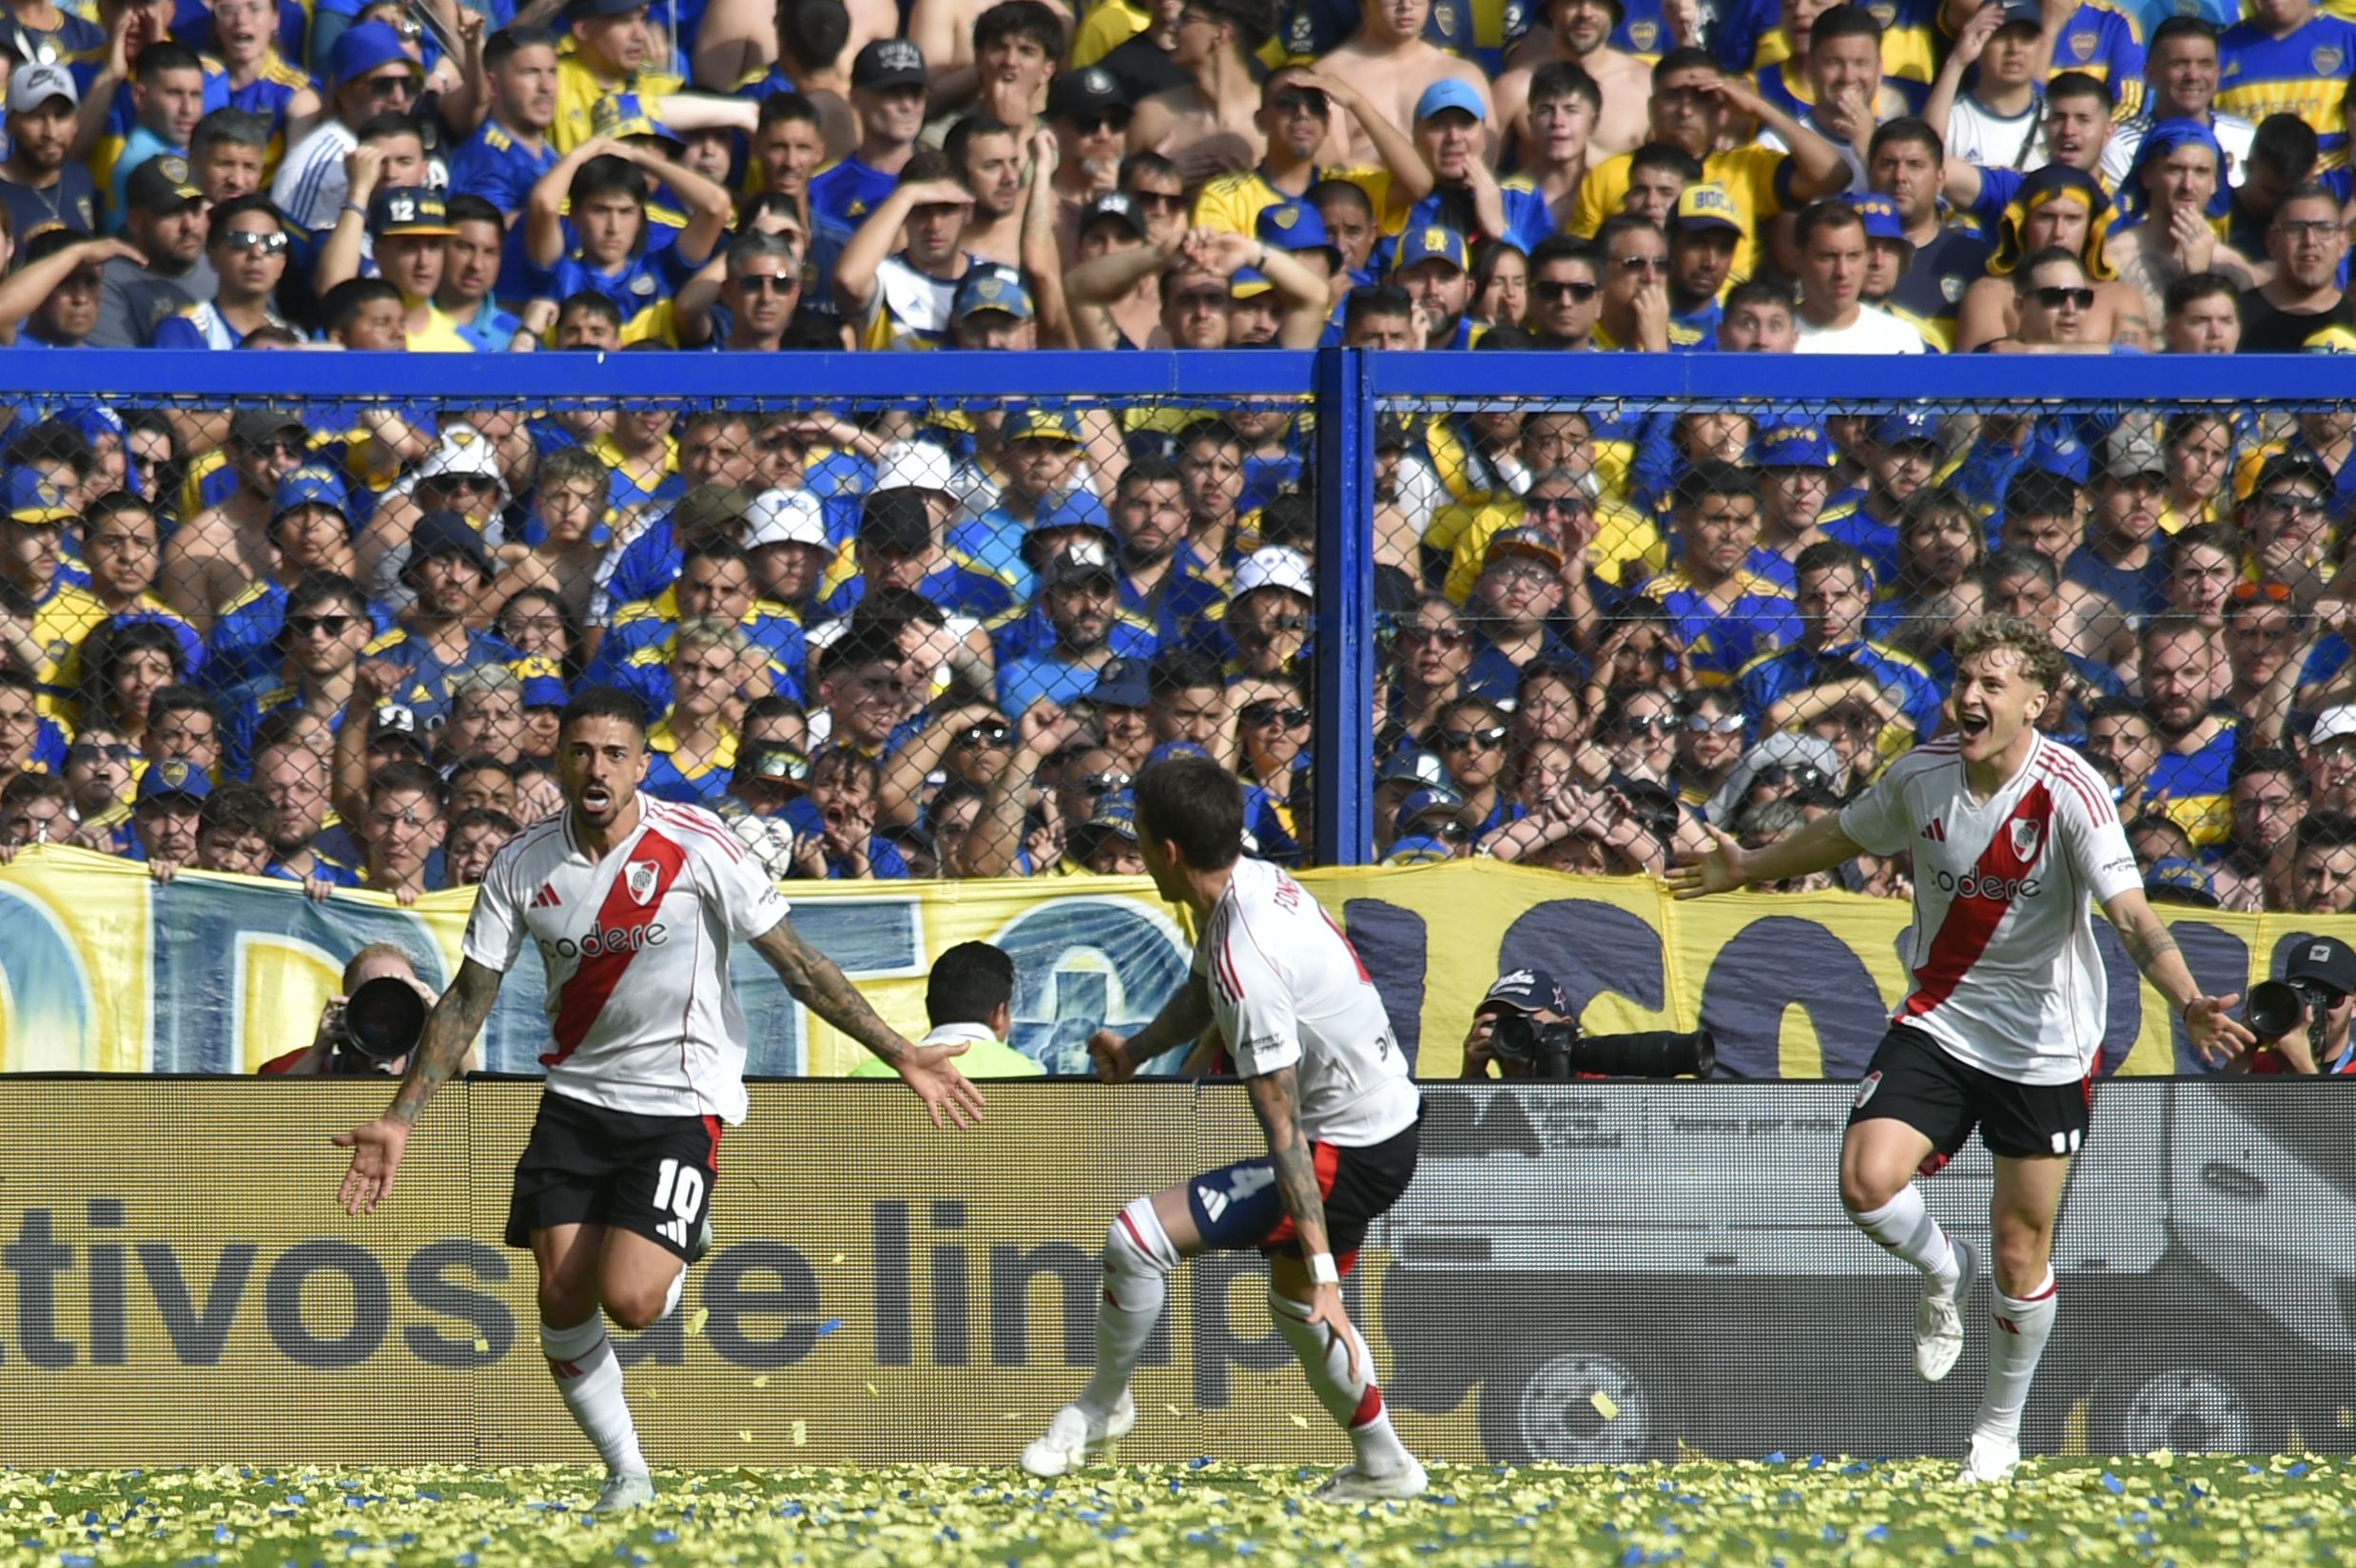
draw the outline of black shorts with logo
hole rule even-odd
[[[722,1124],[717,1116],[659,1116],[618,1112],[552,1092],[544,1094],[525,1150],[517,1165],[504,1239],[510,1247],[528,1248],[533,1231],[571,1224],[605,1225],[645,1235],[684,1259],[697,1239],[714,1185]]]
[[[1960,1149],[1976,1126],[1991,1153],[2015,1158],[2075,1154],[2081,1147],[2090,1126],[2093,1079],[2052,1085],[2024,1085],[1959,1061],[1920,1030],[1895,1024],[1883,1037],[1857,1092],[1848,1124],[1877,1119],[1899,1120],[1922,1132],[1934,1144],[1935,1155],[1925,1168],[1935,1171]]]
[[[1313,1140],[1311,1149],[1324,1210],[1329,1243],[1340,1272],[1348,1273],[1373,1222],[1390,1210],[1412,1183],[1420,1156],[1420,1112],[1416,1121],[1382,1143],[1348,1148]],[[1187,1183],[1189,1208],[1199,1233],[1214,1249],[1254,1249],[1300,1255],[1295,1225],[1284,1210],[1271,1158],[1263,1156],[1197,1174]]]

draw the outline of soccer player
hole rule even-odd
[[[2071,674],[2063,654],[2027,620],[1989,614],[1957,638],[1949,732],[1900,757],[1861,798],[1777,843],[1748,850],[1713,825],[1711,846],[1669,877],[1678,897],[1689,898],[1829,870],[1859,854],[1914,854],[1913,992],[1898,1010],[1856,1095],[1840,1160],[1841,1200],[1859,1228],[1926,1279],[1915,1327],[1917,1370],[1929,1383],[1947,1377],[1962,1350],[1961,1307],[1977,1264],[1972,1249],[1938,1227],[1911,1180],[1918,1169],[1937,1171],[1977,1126],[1996,1167],[1991,1216],[1996,1290],[1986,1386],[1959,1480],[1999,1481],[2018,1464],[2020,1415],[2057,1307],[2050,1244],[2070,1165],[2088,1131],[2093,1074],[2107,1017],[2107,990],[2088,907],[2098,900],[2136,965],[2182,1017],[2196,1053],[2218,1062],[2252,1043],[2249,1032],[2227,1014],[2239,997],[2203,996],[2171,935],[2151,909],[2107,786],[2087,762],[2036,730],[2034,720]]]
[[[743,1121],[747,1023],[730,982],[729,946],[746,941],[774,969],[793,997],[895,1068],[939,1124],[980,1118],[983,1098],[949,1060],[964,1045],[914,1048],[877,1016],[833,963],[799,938],[768,874],[709,811],[653,800],[638,791],[649,764],[646,713],[635,698],[610,687],[575,695],[562,716],[555,765],[567,808],[510,841],[495,858],[477,891],[458,975],[436,1007],[391,1106],[383,1116],[333,1139],[353,1152],[340,1198],[351,1214],[370,1213],[390,1192],[419,1113],[460,1063],[528,938],[547,968],[548,1088],[517,1171],[505,1239],[532,1250],[537,1268],[541,1344],[561,1396],[609,1467],[597,1512],[638,1507],[653,1496],[605,1322],[644,1330],[677,1307],[688,1264],[709,1246],[708,1207],[723,1124]]]
[[[1088,1043],[1100,1075],[1118,1081],[1166,1051],[1193,1045],[1216,1023],[1268,1139],[1270,1156],[1228,1166],[1128,1203],[1107,1233],[1096,1370],[1087,1387],[1021,1456],[1025,1471],[1052,1479],[1078,1465],[1088,1449],[1122,1437],[1137,1420],[1129,1381],[1165,1305],[1168,1278],[1181,1259],[1211,1249],[1259,1249],[1271,1257],[1270,1316],[1301,1361],[1319,1401],[1347,1430],[1356,1457],[1317,1496],[1333,1502],[1416,1496],[1426,1487],[1425,1472],[1392,1429],[1366,1345],[1350,1322],[1339,1287],[1372,1224],[1404,1193],[1416,1167],[1421,1102],[1376,991],[1356,954],[1314,899],[1279,867],[1241,856],[1244,793],[1236,776],[1204,756],[1158,763],[1137,778],[1135,813],[1139,853],[1161,896],[1193,911],[1201,932],[1191,975],[1146,1027],[1129,1038],[1100,1030]]]

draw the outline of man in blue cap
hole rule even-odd
[[[171,873],[194,861],[203,804],[214,788],[204,769],[191,763],[174,760],[152,763],[143,777],[134,800],[132,842],[123,853],[125,859],[146,862],[166,881]]]
[[[306,464],[281,480],[273,500],[268,535],[276,557],[273,570],[222,607],[206,643],[211,682],[223,688],[263,672],[275,665],[289,590],[310,571],[330,571],[349,577],[357,569],[351,546],[348,493],[340,474],[324,462]]]
[[[1471,836],[1462,798],[1451,786],[1438,785],[1409,793],[1401,802],[1393,819],[1393,837],[1381,863],[1387,867],[1416,866],[1462,858],[1468,853]]]
[[[0,666],[14,665],[43,684],[42,713],[54,716],[70,694],[64,684],[73,653],[89,634],[107,621],[108,611],[96,595],[67,578],[63,550],[67,525],[78,516],[63,488],[35,470],[27,466],[9,472],[6,519],[0,522]]]
[[[959,282],[948,316],[951,347],[978,351],[1029,350],[1036,347],[1035,304],[1019,270],[995,264],[975,266]]]
[[[1498,1020],[1508,1013],[1524,1016],[1535,1027],[1576,1021],[1576,1013],[1566,991],[1543,968],[1524,967],[1502,974],[1476,1007],[1471,1027],[1464,1042],[1460,1078],[1488,1080],[1493,1063],[1500,1077],[1520,1078],[1530,1076],[1533,1065],[1527,1055],[1498,1055],[1493,1046]]]
[[[1098,672],[1113,658],[1148,659],[1156,649],[1152,630],[1121,615],[1118,607],[1118,569],[1114,552],[1102,539],[1081,536],[1059,551],[1040,567],[1036,608],[1052,630],[1052,643],[1002,662],[998,674],[999,707],[1019,718],[1043,699],[1062,706],[1081,699],[1095,687]]]
[[[345,29],[329,50],[327,115],[285,155],[269,191],[275,205],[294,224],[314,234],[331,228],[349,195],[346,157],[359,145],[359,127],[380,113],[414,113],[422,86],[423,72],[396,29],[383,22],[362,22]]]
[[[1863,552],[1871,564],[1877,585],[1896,582],[1898,557],[1898,530],[1906,501],[1934,483],[1946,455],[1936,414],[1916,408],[1887,415],[1875,423],[1866,451],[1867,484],[1829,500],[1819,516],[1822,532]]]
[[[1726,286],[1743,235],[1739,213],[1723,186],[1704,181],[1682,191],[1667,228],[1669,342],[1674,349],[1715,348],[1723,314],[1719,299]]]
[[[1502,239],[1527,254],[1558,227],[1545,197],[1530,188],[1500,186],[1487,161],[1488,99],[1462,79],[1447,78],[1433,83],[1415,103],[1414,134],[1415,147],[1435,177],[1435,188],[1409,211],[1406,233],[1434,224],[1486,239]]]
[[[519,655],[501,640],[471,629],[495,571],[488,548],[471,523],[456,512],[430,512],[414,525],[399,582],[416,595],[408,624],[380,638],[367,648],[355,699],[372,710],[378,699],[396,694],[428,728],[438,725],[446,712],[452,688],[458,676],[484,664],[513,662]],[[338,745],[358,745],[360,726],[346,724]]]
[[[1827,536],[1819,524],[1832,487],[1834,459],[1831,444],[1821,425],[1805,417],[1764,427],[1754,434],[1750,463],[1762,473],[1762,525],[1760,540],[1752,552],[1750,570],[1788,590],[1794,586],[1793,567],[1801,552]]]
[[[1844,198],[1863,221],[1867,243],[1865,271],[1861,296],[1866,303],[1885,309],[1906,320],[1905,315],[1892,301],[1913,261],[1914,248],[1896,203],[1886,195],[1852,191]],[[1922,324],[1908,320],[1920,332]]]
[[[1421,346],[1435,349],[1463,349],[1471,347],[1478,334],[1465,316],[1470,298],[1468,254],[1464,237],[1452,229],[1433,223],[1408,229],[1400,240],[1396,253],[1393,280],[1423,313],[1426,336]]]

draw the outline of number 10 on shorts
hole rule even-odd
[[[687,1247],[700,1212],[707,1189],[701,1170],[670,1157],[660,1162],[652,1207],[656,1212],[672,1215],[657,1227],[660,1233],[680,1248]]]

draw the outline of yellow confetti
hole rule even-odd
[[[1164,1407],[1168,1414],[1174,1417],[1183,1418],[1184,1412],[1178,1407],[1174,1404],[1165,1403]]]
[[[769,1383],[769,1378],[767,1374],[756,1377],[752,1382],[752,1386],[756,1388],[766,1388]]]
[[[473,1343],[475,1353],[486,1355],[490,1353],[491,1349],[489,1342],[485,1339],[477,1337]]]
[[[1016,1421],[1022,1419],[1022,1412],[1016,1410],[1006,1411],[1001,1419],[1007,1421]]]
[[[880,1393],[875,1384],[871,1382],[865,1384],[867,1393],[872,1397],[880,1398]]]
[[[649,1388],[644,1391],[644,1398],[649,1401],[652,1401],[658,1398],[659,1394],[659,1390],[652,1388]]]
[[[1606,1422],[1615,1421],[1620,1413],[1620,1408],[1607,1393],[1599,1389],[1591,1394],[1589,1402],[1592,1406]]]
[[[830,1260],[831,1265],[838,1266],[845,1264],[847,1260],[847,1253],[837,1253]]]
[[[690,1316],[686,1325],[688,1335],[696,1336],[701,1334],[710,1316],[709,1307],[699,1307]]]
[[[1296,1414],[1292,1414],[1289,1418],[1294,1424],[1303,1429],[1307,1429],[1310,1423],[1303,1416]]]
[[[797,1447],[807,1446],[808,1439],[807,1422],[803,1420],[794,1420],[791,1424],[791,1443]]]
[[[754,1434],[749,1430],[740,1429],[737,1435],[741,1442],[749,1444],[754,1442]]]

